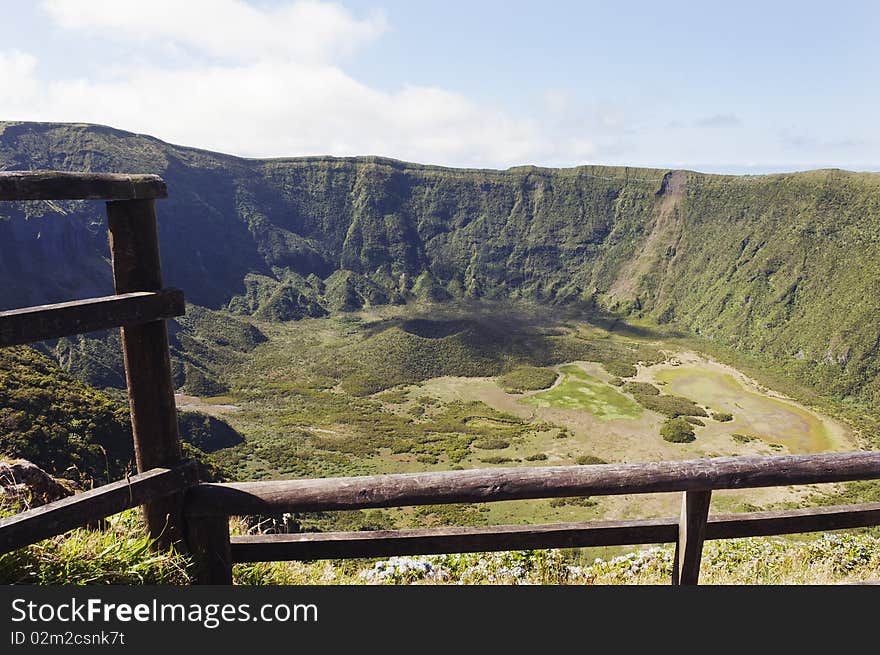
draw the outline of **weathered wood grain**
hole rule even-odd
[[[87,524],[92,521],[109,516],[151,500],[179,493],[197,482],[197,468],[195,462],[188,461],[171,468],[156,468],[120,481],[105,485],[89,491],[71,496],[0,520],[0,553],[8,552]]]
[[[805,455],[732,457],[695,460],[582,466],[502,468],[301,480],[269,481],[201,485],[189,492],[186,511],[192,515],[238,515],[385,507],[465,502],[492,502],[505,500],[762,487],[880,478],[880,451]]]
[[[232,560],[230,545],[229,518],[225,517],[192,517],[186,522],[187,545],[194,562],[194,576],[196,584],[217,584],[232,585]]]
[[[709,507],[711,499],[711,491],[701,491],[687,491],[683,493],[674,560],[674,566],[672,578],[672,584],[689,586],[698,584],[703,545],[705,538]]]
[[[814,532],[875,526],[880,525],[880,503],[864,503],[859,504],[817,507],[779,511],[766,511],[710,516],[706,529],[706,540]]]
[[[466,527],[447,527],[426,529],[233,536],[230,541],[232,562],[338,559],[471,552],[484,552],[535,548],[633,545],[676,542],[679,530],[679,518],[666,518],[619,521],[601,521],[532,525],[509,525]],[[880,503],[710,516],[706,525],[705,540],[788,534],[880,525]]]
[[[0,201],[33,200],[73,200],[84,199],[107,200],[152,199],[168,197],[165,183],[160,176],[152,175],[137,175],[79,172],[43,171],[2,171],[0,175]]]
[[[173,288],[154,292],[139,292],[81,300],[0,312],[0,347],[29,343],[112,328],[138,324],[182,315],[185,311],[185,303],[182,291]]]
[[[121,327],[122,344],[137,465],[139,472],[156,467],[172,466],[182,459],[166,326],[163,320]],[[162,288],[162,281],[155,204],[153,200],[108,201],[107,209],[114,280],[117,293],[156,291]],[[182,510],[182,495],[168,497],[146,504],[143,512],[151,534],[161,546],[185,547]]]
[[[232,558],[234,562],[306,560],[436,554],[466,552],[484,552],[521,549],[554,548],[662,543],[676,540],[677,524],[673,519],[648,519],[627,521],[598,521],[587,523],[567,523],[536,525],[511,525],[468,527],[451,527],[407,530],[322,533],[278,534],[231,537]]]

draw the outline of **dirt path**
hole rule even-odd
[[[239,410],[239,406],[232,404],[224,404],[207,402],[198,397],[179,393],[175,393],[175,402],[178,409],[196,411],[216,417]]]

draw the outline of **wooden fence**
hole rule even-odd
[[[697,584],[704,540],[810,532],[880,525],[880,503],[719,515],[708,515],[713,490],[880,479],[880,451],[763,457],[734,457],[635,464],[507,468],[318,479],[236,483],[198,483],[195,464],[181,459],[165,320],[184,313],[183,293],[162,287],[154,200],[167,196],[164,182],[157,176],[44,172],[0,173],[0,200],[106,199],[116,296],[0,312],[0,348],[119,326],[121,331],[138,475],[0,520],[0,554],[142,504],[148,531],[159,548],[172,547],[194,556],[197,583],[230,584],[235,562],[334,559],[558,547],[563,548],[664,543],[676,543],[673,585]],[[410,506],[432,504],[667,492],[682,492],[681,516],[671,518],[530,525],[505,525],[381,531],[230,536],[229,516]]]

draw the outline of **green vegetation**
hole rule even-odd
[[[695,434],[692,426],[682,417],[668,419],[661,427],[660,434],[664,440],[673,443],[687,443],[695,440]]]
[[[877,407],[880,402],[880,363],[873,320],[880,312],[880,297],[871,287],[880,239],[880,175],[832,170],[761,176],[727,176],[678,171],[587,166],[556,170],[523,166],[504,171],[464,170],[418,165],[374,157],[247,160],[166,144],[151,138],[98,126],[7,122],[0,124],[0,168],[135,170],[163,175],[175,192],[163,208],[163,254],[168,282],[184,288],[191,303],[277,321],[409,301],[518,299],[612,312],[696,332],[716,343],[756,355],[831,396]],[[0,283],[8,307],[100,294],[111,287],[103,234],[91,230],[92,209],[82,203],[63,203],[69,221],[39,220],[57,211],[48,205],[8,206],[0,223],[0,261],[16,263],[0,268]],[[609,360],[606,367],[616,377],[633,377],[636,361]],[[56,256],[70,240],[81,245],[76,259],[59,269]],[[209,250],[211,257],[192,256]]]
[[[157,553],[149,547],[151,543],[143,528],[139,510],[129,510],[108,520],[106,528],[102,530],[79,529],[0,556],[0,584],[78,585],[95,584],[131,585],[136,584],[188,584],[191,580],[188,571],[190,564],[186,558],[170,551]]]
[[[610,420],[637,417],[640,413],[639,407],[628,398],[609,385],[588,374],[576,365],[565,365],[560,370],[563,376],[562,381],[552,389],[523,398],[520,403],[541,407],[556,407],[564,409],[584,410],[604,420]]]
[[[244,442],[244,438],[226,422],[215,417],[188,411],[178,411],[179,430],[183,440],[200,450],[209,453],[238,445]]]
[[[632,382],[627,382],[622,386],[622,390],[635,396],[655,396],[660,394],[660,390],[653,385],[648,383],[638,382],[630,381]]]
[[[555,498],[550,500],[549,503],[550,507],[565,507],[569,506],[578,507],[595,507],[598,503],[594,500],[588,497],[564,497],[560,498]]]
[[[681,416],[690,416],[707,417],[706,411],[691,400],[683,397],[663,394],[658,395],[652,394],[634,394],[635,399],[645,408],[659,413],[671,418],[675,418]]]
[[[880,299],[872,286],[880,263],[880,176],[832,171],[745,177],[601,167],[556,170],[522,167],[504,171],[453,170],[375,158],[244,160],[175,146],[106,128],[77,125],[0,123],[0,168],[132,169],[163,174],[175,192],[161,208],[164,277],[187,292],[188,314],[169,324],[176,386],[190,395],[227,397],[206,415],[181,414],[182,435],[210,475],[233,474],[242,478],[325,476],[478,466],[483,463],[591,461],[588,450],[615,460],[621,449],[708,454],[729,447],[727,421],[735,443],[753,443],[756,452],[815,452],[837,443],[816,411],[844,420],[866,442],[880,434],[880,361],[876,325]],[[32,459],[55,475],[103,482],[133,468],[116,331],[68,339],[0,353],[0,452]],[[5,308],[107,294],[112,287],[104,237],[86,203],[24,203],[0,207],[0,281]],[[567,505],[546,503],[534,509],[469,508],[300,516],[304,529],[407,524],[411,521],[487,521],[487,514],[529,521],[543,512],[562,517]],[[806,404],[807,409],[675,361],[651,385],[630,379],[683,346],[705,353]],[[701,427],[698,447],[670,447],[658,440],[652,411],[667,417],[662,437],[676,443],[695,440],[694,426]],[[473,401],[460,378],[494,378]],[[57,255],[70,243],[78,244],[78,257],[59,267]],[[848,485],[841,495],[873,492],[869,486]],[[594,419],[619,421],[602,433]],[[248,567],[252,581],[272,568]],[[527,394],[521,399],[505,395],[501,389]],[[68,218],[51,221],[59,206]],[[583,424],[570,417],[589,413]]]
[[[608,462],[601,458],[591,455],[581,455],[576,458],[576,465],[590,465],[607,464]]]
[[[68,375],[51,359],[29,347],[0,349],[0,455],[26,459],[38,465],[53,476],[69,479],[88,486],[116,480],[135,468],[128,407],[114,396],[94,389]],[[182,413],[180,417],[182,437],[195,447],[186,447],[186,455],[198,460],[204,480],[214,480],[226,475],[205,452],[242,442],[242,437],[223,421],[193,413]]]
[[[668,585],[672,573],[674,550],[669,547],[655,548],[585,561],[572,561],[570,553],[557,550],[519,551],[477,554],[460,554],[418,557],[396,557],[372,562],[266,563],[236,565],[234,570],[235,582],[241,584],[565,584],[621,585],[636,584]],[[880,540],[870,534],[844,535],[834,533],[795,542],[764,538],[707,541],[704,546],[700,580],[702,584],[750,585],[755,584],[832,584],[875,580],[880,574]]]
[[[520,305],[512,312],[508,304],[487,302],[478,307],[450,305],[434,308],[430,318],[422,318],[418,311],[397,313],[388,318],[362,322],[354,321],[345,341],[339,343],[337,349],[312,363],[313,370],[338,380],[345,393],[363,396],[374,394],[398,385],[414,384],[431,378],[447,376],[500,376],[501,385],[516,391],[543,389],[552,386],[558,375],[545,367],[575,360],[597,361],[605,364],[641,360],[658,361],[662,358],[656,349],[644,344],[609,338],[583,335],[574,330],[548,329],[558,321],[534,306]]]
[[[479,439],[473,442],[474,447],[485,450],[494,450],[505,449],[509,447],[510,443],[502,439],[492,438],[482,438],[484,439]]]
[[[0,454],[27,459],[37,464],[53,475],[79,481],[89,480],[104,481],[116,479],[132,467],[133,450],[127,408],[103,394],[72,378],[47,357],[28,347],[0,349]]]
[[[499,378],[500,385],[509,393],[520,393],[526,391],[532,391],[545,389],[551,386],[558,379],[558,374],[553,369],[528,366],[520,366],[507,373]]]

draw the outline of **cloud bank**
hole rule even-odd
[[[586,161],[595,151],[590,139],[572,139],[548,132],[532,119],[513,116],[500,109],[475,102],[455,92],[431,86],[406,86],[389,92],[369,87],[345,72],[344,62],[375,42],[388,30],[388,22],[380,12],[362,18],[335,4],[303,0],[263,9],[240,0],[151,0],[43,0],[41,7],[52,23],[82,39],[99,39],[131,45],[131,60],[115,61],[104,75],[45,80],[40,75],[40,62],[30,53],[0,51],[0,114],[4,119],[100,123],[157,136],[169,141],[253,157],[329,154],[336,155],[381,154],[410,160],[468,165],[504,166],[533,161]]]

